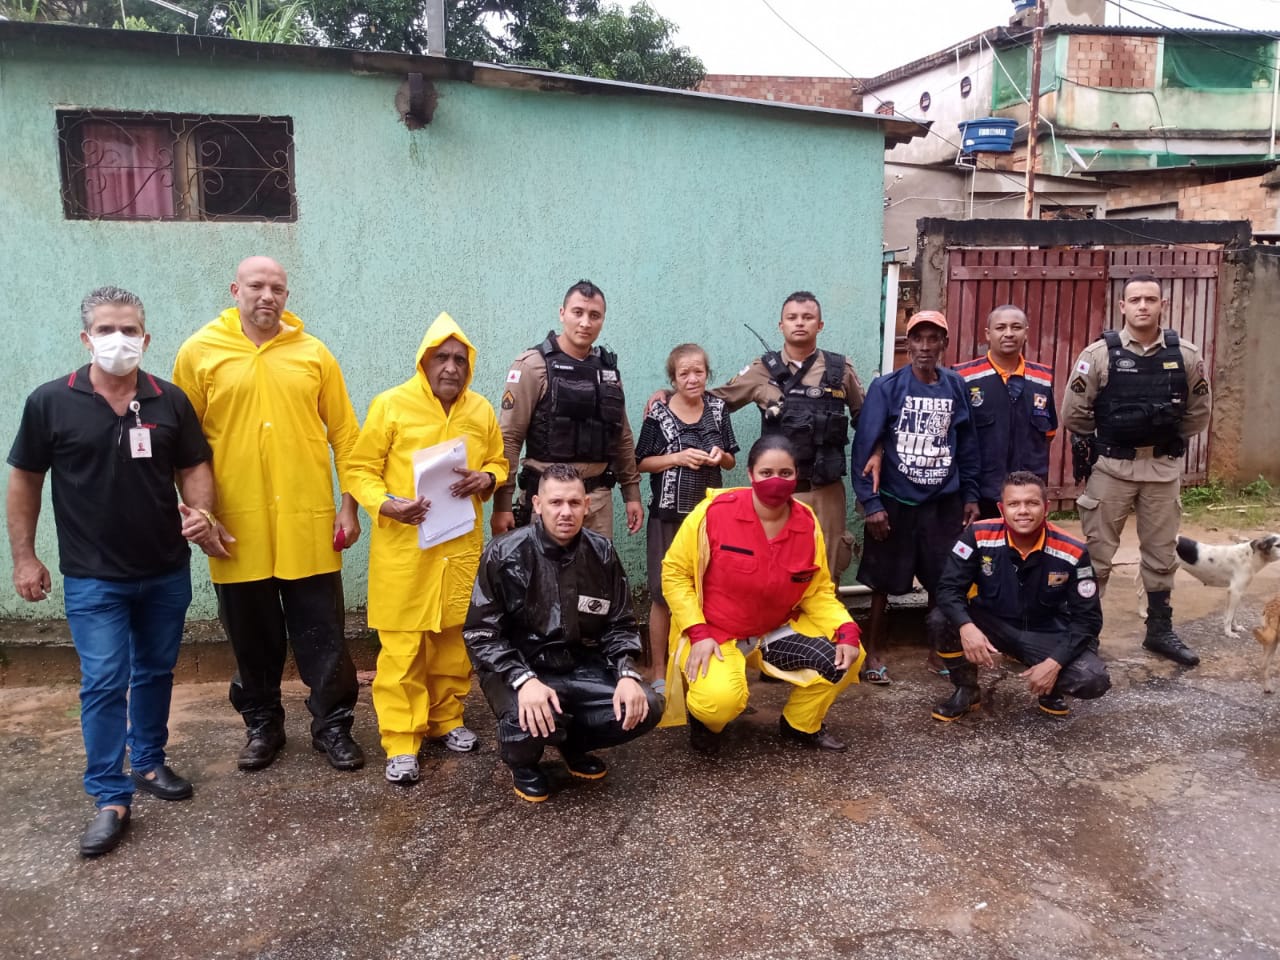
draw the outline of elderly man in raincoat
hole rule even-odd
[[[241,770],[257,770],[270,766],[285,743],[281,682],[288,646],[292,646],[299,673],[309,689],[312,743],[336,769],[354,770],[364,766],[363,752],[350,734],[358,692],[355,668],[345,644],[341,550],[355,543],[360,531],[356,502],[345,492],[335,511],[333,468],[344,490],[348,458],[360,430],[339,365],[324,343],[304,330],[302,319],[284,308],[289,294],[286,270],[271,258],[256,256],[242,260],[229,290],[236,303],[190,337],[178,351],[172,379],[189,396],[212,450],[220,533],[230,533],[229,558],[211,557],[209,563],[222,621],[236,658],[237,672],[231,683],[230,700],[246,722],[247,741],[237,760]]]
[[[448,749],[467,753],[478,745],[475,735],[463,725],[463,700],[470,687],[471,666],[461,634],[483,545],[482,504],[507,477],[508,465],[495,412],[487,400],[470,390],[476,356],[474,347],[448,313],[441,313],[428,329],[416,353],[413,377],[374,398],[350,462],[351,492],[374,520],[369,567],[368,623],[379,632],[381,647],[372,692],[383,746],[387,754],[386,779],[393,783],[411,784],[419,779],[418,753],[424,738],[441,739]],[[469,532],[425,550],[419,548],[417,528],[432,507],[415,489],[413,453],[459,437],[466,441],[467,465],[451,488],[451,495],[471,499],[477,523]]]

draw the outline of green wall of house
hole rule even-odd
[[[392,103],[401,77],[298,65],[152,53],[115,53],[67,43],[0,41],[0,272],[6,293],[0,333],[9,355],[9,374],[0,385],[0,435],[9,443],[29,389],[82,363],[77,303],[91,287],[114,282],[143,297],[153,342],[144,367],[167,377],[180,342],[230,302],[227,287],[242,256],[267,253],[290,271],[290,306],[339,358],[360,416],[376,393],[407,378],[423,329],[441,309],[452,313],[479,348],[475,387],[496,403],[510,359],[552,327],[564,288],[582,276],[596,281],[609,297],[603,341],[618,352],[637,431],[645,395],[662,383],[665,354],[678,341],[700,341],[710,353],[717,378],[726,378],[760,352],[744,321],[774,342],[779,302],[793,288],[813,288],[825,304],[824,346],[849,353],[865,381],[878,358],[883,136],[875,127],[808,113],[671,98],[515,91],[444,82],[434,122],[417,132],[406,129]],[[68,108],[287,116],[293,118],[298,219],[295,223],[111,222],[64,219],[54,110]],[[367,572],[367,542],[347,553],[347,603],[363,604]],[[0,617],[61,616],[59,587],[51,601],[32,606],[1,590]],[[194,617],[213,616],[214,606],[203,559],[196,555]],[[51,569],[57,568],[54,530],[46,493],[37,550]],[[617,538],[630,571],[642,576],[644,534]],[[743,411],[734,421],[745,450],[759,430],[755,412]]]

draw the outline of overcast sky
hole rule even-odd
[[[889,2],[866,0],[768,0],[769,5],[853,76],[871,76],[950,45],[993,26],[1007,23],[1013,9],[1011,0],[895,0]],[[678,41],[702,59],[709,73],[730,73],[839,76],[843,71],[786,27],[762,0],[646,0],[660,14],[679,25]],[[1172,13],[1167,7],[1215,18],[1237,26],[1280,32],[1280,0],[1118,0],[1130,13],[1108,3],[1108,23],[1153,25],[1135,14],[1141,13],[1169,26],[1216,26]]]

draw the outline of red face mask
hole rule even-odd
[[[776,507],[781,505],[789,499],[795,491],[797,484],[795,477],[786,478],[778,476],[752,481],[752,488],[761,503],[769,507]]]

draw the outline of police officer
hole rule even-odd
[[[1049,468],[1049,448],[1057,429],[1052,368],[1026,360],[1023,355],[1028,329],[1026,314],[1015,305],[997,306],[987,317],[986,330],[989,349],[986,356],[957,365],[954,369],[965,382],[966,393],[979,441],[981,457],[979,508],[983,519],[1000,517],[998,503],[1004,478],[1013,471],[1029,471],[1047,483]]]
[[[1021,675],[1043,712],[1060,718],[1070,712],[1064,696],[1088,699],[1099,697],[1109,689],[1110,679],[1096,649],[1103,621],[1098,586],[1086,546],[1047,520],[1046,486],[1035,473],[1021,471],[1010,474],[1003,483],[1000,501],[1003,519],[981,520],[971,525],[953,546],[937,589],[937,605],[947,622],[938,646],[956,689],[950,698],[934,707],[933,718],[952,722],[980,705],[977,666],[994,666],[992,654],[1003,653],[1030,667]]]
[[[561,332],[550,331],[543,342],[518,356],[509,371],[499,417],[511,479],[497,488],[491,525],[495,537],[517,527],[512,495],[517,482],[524,494],[521,505],[524,523],[542,471],[550,462],[571,463],[583,478],[590,501],[586,528],[610,538],[613,532],[612,487],[621,484],[629,532],[635,534],[644,522],[633,434],[626,416],[623,390],[615,353],[595,346],[605,319],[606,303],[602,291],[589,280],[580,280],[568,289],[560,310]],[[522,447],[527,454],[517,475]]]
[[[817,337],[823,326],[820,303],[812,292],[798,291],[785,298],[778,327],[783,337],[783,349],[766,353],[747,366],[724,385],[709,392],[725,400],[731,412],[755,402],[762,415],[762,435],[774,433],[785,435],[795,448],[798,473],[796,498],[813,508],[826,541],[829,570],[836,583],[850,561],[853,538],[847,530],[847,501],[844,481],[850,432],[855,429],[865,393],[850,363],[843,355],[817,348]]]
[[[1143,583],[1149,597],[1144,648],[1189,667],[1200,660],[1173,632],[1170,598],[1177,563],[1175,547],[1180,518],[1179,494],[1186,440],[1207,428],[1211,412],[1211,392],[1199,349],[1160,324],[1166,302],[1160,282],[1150,275],[1135,275],[1125,283],[1121,301],[1122,330],[1108,330],[1082,353],[1072,373],[1062,410],[1062,422],[1070,432],[1090,439],[1093,463],[1085,490],[1076,501],[1099,583],[1105,587],[1128,513],[1136,513]]]

